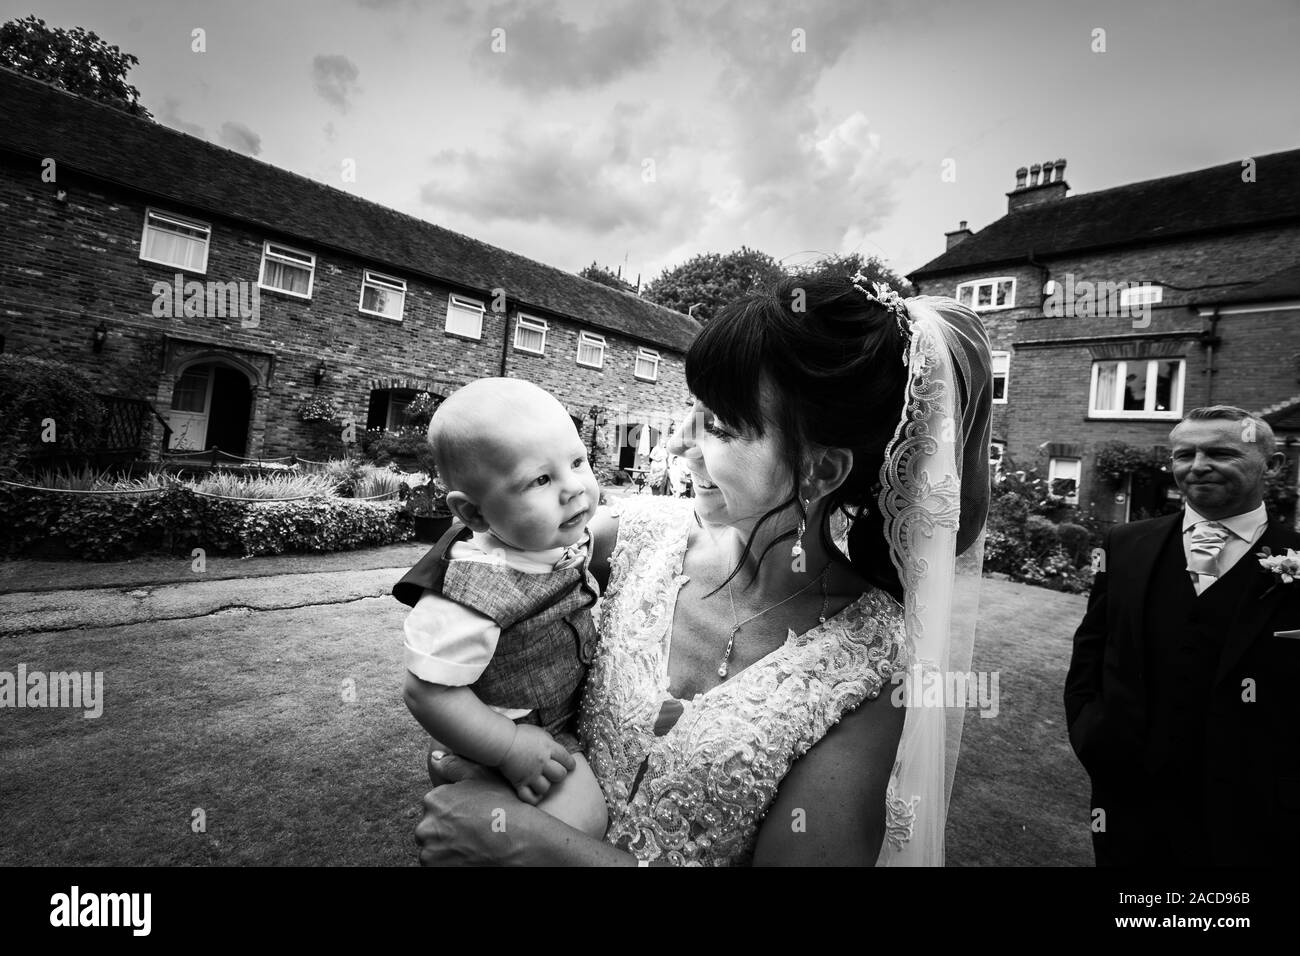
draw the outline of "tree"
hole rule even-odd
[[[915,292],[910,282],[896,273],[878,258],[873,256],[864,259],[861,254],[856,252],[843,255],[830,255],[795,270],[800,275],[810,275],[820,277],[851,276],[860,271],[871,280],[882,282],[904,297],[912,296]]]
[[[68,29],[47,27],[45,21],[30,17],[8,21],[0,27],[0,64],[27,76],[56,85],[143,118],[152,119],[152,114],[139,101],[139,90],[126,82],[126,75],[139,59],[79,27]]]
[[[623,291],[635,293],[635,289],[631,283],[627,282],[609,269],[600,266],[593,260],[592,264],[578,272],[579,276],[606,286]]]
[[[705,323],[726,305],[744,295],[780,281],[784,274],[779,263],[767,254],[743,246],[740,250],[723,255],[715,253],[701,254],[674,268],[666,270],[646,286],[643,296],[651,301],[688,315],[692,306],[699,305],[693,316]]]

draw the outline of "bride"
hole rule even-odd
[[[591,838],[517,799],[505,783],[451,755],[430,762],[443,784],[429,792],[417,836],[424,864],[491,863],[538,865],[942,865],[944,826],[965,701],[945,708],[902,692],[969,667],[989,485],[990,356],[988,339],[975,314],[949,298],[908,299],[858,275],[848,279],[787,279],[770,294],[749,296],[724,310],[697,338],[686,357],[687,382],[697,400],[669,447],[691,468],[695,499],[629,498],[596,538],[615,535],[598,625],[603,641],[586,686],[581,724],[583,746],[610,808],[610,825],[603,842]]]

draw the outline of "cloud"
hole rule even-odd
[[[317,55],[312,62],[312,72],[313,82],[316,92],[327,102],[346,112],[351,104],[350,99],[359,89],[357,82],[359,71],[356,65],[344,55]]]
[[[219,131],[218,141],[223,145],[240,152],[253,156],[259,155],[261,151],[261,137],[244,124],[231,121],[223,123]]]
[[[488,9],[482,18],[484,40],[473,48],[477,65],[504,84],[536,95],[561,89],[578,90],[599,87],[653,63],[670,38],[662,26],[659,7],[635,2],[603,8],[600,20],[586,28],[562,17],[554,0],[542,4],[511,0]],[[494,49],[494,43],[504,42],[504,49]]]
[[[204,127],[184,120],[180,115],[180,101],[174,97],[164,97],[162,107],[157,111],[156,118],[163,124],[184,133],[199,137],[205,137],[206,133]]]
[[[688,167],[689,153],[672,143],[679,133],[667,117],[643,124],[654,130],[654,157],[637,138],[644,106],[615,103],[610,119],[599,123],[555,124],[528,127],[519,123],[506,123],[499,145],[490,154],[479,150],[444,150],[430,159],[438,175],[421,186],[420,200],[442,212],[456,213],[475,222],[540,223],[590,236],[659,229],[668,221],[684,228],[685,218],[706,203],[708,197]],[[644,159],[654,159],[654,180],[646,180]]]

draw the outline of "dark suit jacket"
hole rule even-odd
[[[1253,563],[1251,579],[1235,613],[1205,706],[1205,798],[1215,820],[1205,858],[1217,864],[1266,864],[1300,857],[1300,637],[1281,637],[1274,632],[1300,631],[1300,580],[1286,585],[1261,567],[1255,554],[1267,546],[1275,555],[1300,546],[1300,534],[1272,523],[1241,560]],[[1105,570],[1097,574],[1085,617],[1076,634],[1064,695],[1069,737],[1074,751],[1092,779],[1094,800],[1140,805],[1146,781],[1148,711],[1144,637],[1145,597],[1156,559],[1169,535],[1181,533],[1182,513],[1118,526],[1107,535]],[[1247,681],[1253,682],[1254,700],[1248,702]]]

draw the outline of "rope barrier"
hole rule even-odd
[[[251,498],[244,496],[227,496],[201,491],[185,485],[184,489],[196,495],[223,500],[240,501],[255,503],[300,501],[314,498],[331,499],[342,501],[373,501],[399,495],[398,491],[389,492],[361,498],[344,498],[324,493],[318,493],[288,498]],[[102,495],[156,494],[168,489],[164,487],[141,489],[99,490],[63,489],[29,485],[0,479],[0,484],[42,492],[65,494]]]
[[[45,492],[68,494],[87,494],[110,495],[135,494],[152,494],[166,490],[165,487],[138,489],[112,490],[88,490],[51,488],[40,486],[34,486],[0,479],[0,483],[15,487]]]

